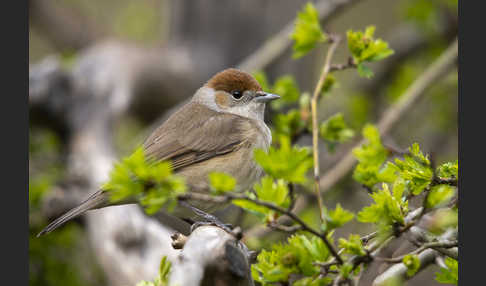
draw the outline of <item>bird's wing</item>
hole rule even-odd
[[[150,160],[171,160],[173,169],[175,170],[221,155],[234,151],[247,142],[248,138],[245,138],[245,131],[251,124],[250,120],[240,116],[227,113],[216,112],[200,104],[190,102],[174,114],[161,126],[148,137],[144,144],[145,153]]]

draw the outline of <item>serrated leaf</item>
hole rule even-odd
[[[335,209],[327,212],[325,214],[325,224],[323,225],[324,231],[327,231],[340,227],[350,221],[354,218],[354,214],[353,213],[342,208],[340,204],[338,202]]]
[[[289,182],[298,183],[305,183],[307,179],[305,175],[308,170],[312,167],[313,161],[309,148],[298,147],[290,144],[290,138],[283,136],[281,136],[279,141],[281,146],[278,149],[272,146],[271,146],[267,152],[261,149],[256,149],[254,152],[255,161],[264,169],[266,173],[276,179],[283,179]]]
[[[389,189],[387,184],[383,184],[382,189],[378,191],[371,194],[372,199],[374,200],[374,204],[363,208],[358,214],[357,217],[358,221],[369,223],[373,223],[389,225],[395,223],[404,224],[404,218],[408,210],[408,203],[406,200],[405,202],[399,199],[392,195]]]
[[[293,51],[293,58],[299,58],[303,56],[313,49],[317,43],[326,41],[327,37],[325,35],[322,31],[319,21],[318,12],[312,3],[308,2],[303,9],[298,13],[297,18],[295,22],[295,28],[293,33],[290,37],[294,40]]]
[[[448,162],[441,165],[437,168],[437,172],[439,177],[445,179],[451,179],[458,178],[458,162],[457,160],[454,162]]]
[[[145,158],[143,148],[139,146],[130,156],[126,157],[116,164],[110,173],[110,178],[101,188],[106,190],[110,196],[110,201],[114,202],[118,202],[130,199],[137,199],[141,205],[145,207],[146,212],[152,214],[159,210],[162,206],[167,205],[169,212],[175,204],[177,196],[184,193],[186,188],[183,178],[172,174],[171,164],[167,161],[153,162],[148,162]]]
[[[344,249],[346,253],[355,255],[362,256],[366,254],[366,252],[364,249],[361,239],[359,235],[350,234],[348,240],[341,238],[339,240],[339,247]]]
[[[287,185],[285,181],[280,179],[275,182],[271,177],[266,176],[261,179],[262,180],[254,185],[254,189],[256,194],[249,192],[248,195],[250,198],[254,198],[258,199],[262,201],[269,202],[283,208],[287,208],[290,204],[290,199],[288,193],[289,193]],[[251,212],[261,218],[265,221],[272,221],[277,218],[279,214],[272,210],[264,206],[259,205],[247,200],[233,200],[233,204],[234,204]]]
[[[389,153],[382,145],[378,129],[374,126],[370,124],[366,124],[362,132],[363,136],[368,142],[352,150],[353,154],[359,162],[353,173],[353,178],[357,181],[369,187],[371,187],[380,181],[379,175],[381,167],[388,157]],[[390,175],[388,172],[386,175]]]

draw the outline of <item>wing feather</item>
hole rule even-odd
[[[145,152],[149,159],[154,160],[171,160],[174,171],[180,169],[192,164],[204,161],[234,151],[248,140],[244,136],[243,130],[248,124],[250,119],[227,113],[216,112],[200,104],[190,102],[173,115],[160,127],[151,134],[144,143]]]

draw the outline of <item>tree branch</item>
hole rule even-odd
[[[253,285],[253,280],[251,276],[249,259],[250,255],[248,249],[231,234],[216,226],[200,226],[194,230],[185,242],[183,248],[172,265],[169,280],[170,285],[204,286],[215,285],[240,286]]]

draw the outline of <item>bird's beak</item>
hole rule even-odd
[[[255,100],[258,102],[266,103],[267,102],[281,98],[279,97],[281,96],[274,94],[262,92],[258,92],[256,95]]]

